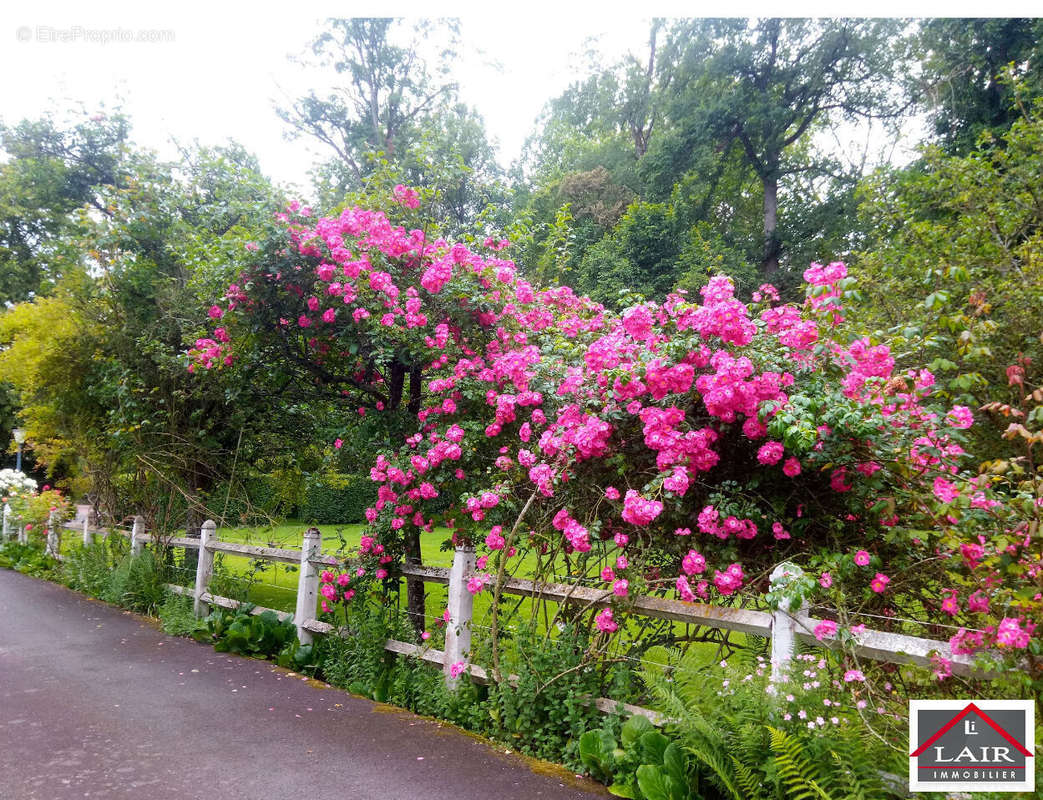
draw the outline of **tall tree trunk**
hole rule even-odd
[[[778,197],[778,179],[774,177],[763,178],[764,194],[764,254],[761,265],[763,273],[768,274],[778,271],[779,263],[780,242],[777,235]]]

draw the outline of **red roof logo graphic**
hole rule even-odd
[[[972,702],[971,702],[918,748],[910,754],[910,758],[919,756],[930,746],[970,713],[974,712],[978,717],[996,731],[1016,749],[1027,757],[1033,757],[1032,753]]]

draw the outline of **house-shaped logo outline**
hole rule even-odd
[[[974,702],[970,702],[967,706],[955,714],[953,718],[909,755],[912,757],[918,757],[930,746],[971,712],[975,713],[981,720],[990,726],[1021,753],[1029,758],[1033,758],[1033,753],[1020,743],[1003,728],[977,706]]]

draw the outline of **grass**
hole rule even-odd
[[[250,590],[249,599],[256,604],[287,611],[295,609],[298,572],[295,566],[267,561]],[[238,528],[222,528],[217,531],[221,540],[289,548],[301,548],[305,524],[288,522],[281,525],[258,529]],[[545,632],[557,608],[556,602],[542,603],[534,615],[534,600],[513,595],[503,595],[501,602],[500,626],[502,630],[534,617],[539,631]],[[453,559],[453,551],[441,548],[452,533],[445,527],[421,534],[422,561],[427,566],[449,567]],[[358,546],[364,525],[334,525],[323,527],[323,553],[349,552]],[[447,586],[428,583],[425,627],[432,630],[447,604]],[[492,591],[484,591],[475,596],[472,626],[477,638],[491,623]],[[533,578],[538,568],[535,552],[524,553],[521,561],[511,564],[517,578]],[[248,573],[252,563],[249,559],[224,554],[226,564],[230,570]],[[693,647],[705,653],[708,661],[714,658],[718,647],[714,644],[696,643]],[[623,623],[636,635],[646,618],[630,617]],[[672,630],[677,637],[685,637],[690,629],[683,623],[674,623]]]
[[[223,553],[217,558],[230,577],[249,584],[247,599],[252,603],[282,611],[295,611],[299,570],[298,566]],[[281,524],[257,528],[218,528],[219,540],[291,549],[300,549],[307,524],[288,520]],[[547,601],[534,611],[534,600],[505,594],[501,602],[500,629],[514,627],[520,621],[535,618],[539,629],[545,633],[558,605]],[[358,546],[364,528],[362,524],[322,525],[323,552],[327,554],[349,553]],[[422,562],[427,566],[449,567],[453,559],[453,551],[442,547],[451,534],[447,528],[437,528],[421,535]],[[447,604],[447,586],[428,583],[425,628],[432,630]],[[472,626],[477,638],[485,638],[481,634],[491,623],[492,591],[484,591],[475,596]],[[537,565],[535,553],[529,552],[511,564],[517,578],[533,578]],[[628,617],[624,623],[630,633],[636,635],[646,619],[641,617]],[[79,543],[79,536],[68,530],[62,540],[63,550]],[[715,656],[716,644],[695,644],[699,650],[705,650],[708,660]],[[683,623],[675,623],[672,630],[677,637],[684,637],[688,631]],[[189,584],[194,582],[194,572],[190,575],[184,571],[179,582]],[[405,589],[400,595],[404,606]],[[185,569],[175,565],[175,572]]]

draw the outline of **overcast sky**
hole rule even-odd
[[[647,21],[637,16],[624,16],[602,5],[596,13],[575,4],[540,2],[509,5],[515,13],[493,12],[488,4],[395,2],[376,5],[359,3],[241,4],[214,1],[206,3],[109,3],[99,9],[75,3],[22,3],[6,0],[0,14],[0,118],[9,123],[51,111],[60,116],[76,102],[95,112],[120,102],[133,121],[135,142],[172,156],[171,138],[214,145],[233,137],[259,156],[263,170],[280,181],[307,186],[306,172],[321,151],[303,141],[287,142],[272,104],[303,94],[313,79],[287,56],[300,54],[328,16],[460,15],[464,46],[457,72],[462,98],[484,115],[489,135],[500,143],[500,162],[507,167],[517,156],[544,103],[581,75],[582,53],[592,36],[613,61],[630,50],[640,53],[647,35]],[[658,1],[639,5],[641,13],[663,15],[721,14],[720,4]],[[843,14],[837,3],[807,2],[786,7],[787,14]],[[730,14],[777,14],[779,7],[747,0],[727,6]],[[961,13],[958,6],[920,3],[918,13]],[[873,13],[915,13],[908,3],[873,6]],[[992,12],[1013,15],[1028,13],[1024,4],[1013,3]],[[854,6],[847,13],[865,13]]]
[[[285,127],[273,112],[273,104],[300,95],[310,86],[309,73],[287,57],[300,54],[335,8],[305,13],[271,15],[247,14],[214,2],[205,14],[189,6],[163,4],[163,14],[152,9],[45,11],[5,8],[0,15],[0,67],[4,76],[0,117],[8,123],[52,111],[59,115],[76,101],[92,111],[110,108],[118,101],[133,120],[135,141],[171,155],[170,137],[212,144],[234,137],[259,156],[263,169],[281,181],[303,181],[317,151],[304,141],[286,142]],[[607,51],[620,55],[643,44],[648,25],[638,19],[589,19],[560,17],[551,25],[546,18],[485,16],[465,17],[460,24],[464,46],[457,72],[462,99],[483,114],[490,136],[500,143],[500,161],[505,167],[516,158],[544,103],[577,76],[578,54],[589,37],[596,36]],[[154,38],[159,41],[102,41],[116,28],[121,36]]]

